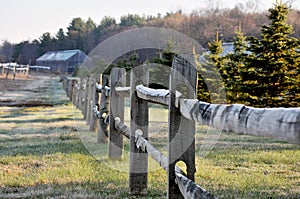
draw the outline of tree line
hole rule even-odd
[[[233,30],[237,28],[240,23],[245,36],[255,36],[260,38],[260,27],[268,23],[267,12],[256,12],[251,4],[245,5],[241,4],[232,9],[213,7],[205,9],[196,10],[190,14],[185,14],[180,11],[166,13],[163,17],[160,13],[155,16],[144,16],[129,14],[121,17],[118,24],[115,18],[109,16],[103,17],[98,25],[90,17],[86,20],[79,17],[73,18],[65,32],[61,27],[54,36],[47,32],[42,34],[39,38],[32,41],[24,41],[14,44],[4,40],[0,48],[0,62],[4,62],[15,61],[21,64],[35,64],[35,59],[48,51],[74,49],[79,49],[87,54],[102,41],[116,34],[129,29],[148,26],[155,27],[161,27],[173,29],[183,33],[191,37],[200,43],[203,47],[208,47],[208,43],[214,39],[217,31],[224,42],[233,41],[235,34]],[[292,36],[300,38],[300,10],[290,10],[288,17],[288,23],[294,27],[294,31]]]
[[[239,103],[259,107],[300,107],[300,39],[293,36],[293,26],[287,23],[288,19],[289,7],[281,2],[277,1],[275,7],[269,9],[268,17],[269,23],[262,26],[259,36],[246,36],[242,31],[240,25],[236,30],[233,45],[233,51],[228,54],[223,54],[224,49],[222,44],[224,40],[219,38],[218,33],[212,42],[209,42],[209,52],[205,54],[203,60],[197,64],[200,72],[199,80],[198,98],[203,101],[220,100],[225,96],[220,96],[220,88],[225,87],[226,103]],[[218,82],[219,80],[215,75],[220,73],[222,82]]]
[[[232,43],[233,47],[233,51],[224,53],[224,39],[217,30],[212,41],[208,42],[208,52],[201,54],[194,53],[198,75],[197,98],[202,101],[213,103],[238,103],[256,107],[300,107],[300,38],[294,37],[293,30],[293,26],[288,23],[288,18],[290,11],[289,7],[285,4],[278,1],[274,8],[270,8],[267,15],[268,23],[262,26],[257,36],[246,36],[242,29],[241,24],[235,29]],[[167,66],[171,66],[175,52],[172,49],[172,43],[169,43],[167,49],[157,54],[152,61]],[[168,84],[162,80],[168,79],[169,72],[168,68],[150,68],[151,78],[160,88]],[[122,67],[129,70],[136,65],[139,65],[138,54],[134,53],[126,57],[118,60],[113,66],[116,67]]]
[[[256,107],[300,107],[300,38],[294,37],[293,26],[288,23],[288,18],[290,10],[287,4],[278,1],[274,7],[269,9],[267,15],[268,23],[262,26],[257,36],[246,36],[241,27],[241,23],[235,30],[232,42],[233,47],[233,51],[228,53],[224,53],[224,39],[217,30],[212,41],[208,42],[208,51],[203,54],[198,54],[194,53],[198,75],[197,98],[202,101],[213,103],[238,103]],[[160,64],[171,66],[175,52],[172,51],[172,43],[170,43],[167,49],[155,57],[153,61]],[[167,86],[161,79],[168,79],[169,70],[162,71],[162,69],[156,70],[150,67],[149,71],[154,79],[154,81],[162,86]],[[139,64],[137,61],[138,56],[135,55],[123,60],[115,65],[117,67],[124,67],[128,69]]]

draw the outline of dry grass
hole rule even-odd
[[[149,158],[149,190],[146,196],[132,196],[128,194],[128,141],[125,141],[123,161],[107,160],[107,145],[100,145],[95,143],[96,134],[88,131],[86,124],[82,119],[82,115],[67,100],[58,79],[52,78],[37,87],[26,87],[32,93],[36,89],[38,94],[33,96],[52,106],[20,107],[10,107],[4,106],[0,107],[0,198],[166,198],[167,183],[166,178],[166,173],[160,169],[159,165]],[[197,167],[196,182],[213,193],[219,198],[300,198],[300,153],[299,146],[276,141],[264,138],[247,136],[239,136],[232,134],[225,134],[199,125],[196,137],[196,163]],[[166,132],[167,110],[160,107],[154,106],[150,111],[151,122],[150,127],[150,141],[161,150],[166,151],[167,147],[167,136]],[[127,108],[126,113],[128,122],[129,112]]]

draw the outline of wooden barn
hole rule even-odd
[[[36,60],[36,65],[49,67],[52,72],[60,73],[64,73],[66,72],[70,73],[74,72],[75,68],[80,66],[83,62],[88,56],[83,52],[79,50],[65,50],[63,51],[50,51],[46,53],[40,57]]]

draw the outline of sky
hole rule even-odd
[[[89,17],[98,25],[104,16],[109,16],[114,18],[118,21],[120,17],[128,14],[151,15],[157,16],[158,13],[164,15],[168,12],[174,12],[180,9],[187,14],[193,11],[207,8],[213,6],[218,6],[222,8],[227,7],[231,8],[240,3],[244,3],[248,0],[1,0],[0,5],[0,44],[4,41],[8,41],[12,43],[18,43],[22,41],[38,39],[43,33],[48,32],[55,36],[59,29],[62,28],[66,31],[72,19],[76,17],[80,17],[86,21]],[[258,7],[261,11],[271,7],[276,1],[276,0],[249,0],[247,1],[258,2]],[[286,1],[292,1],[293,8],[300,9],[300,0],[283,0]]]

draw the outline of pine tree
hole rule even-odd
[[[289,7],[281,1],[277,1],[274,8],[269,9],[270,14],[268,17],[270,20],[270,24],[262,26],[261,38],[260,40],[254,37],[250,37],[250,45],[249,50],[251,53],[248,60],[247,67],[247,73],[243,73],[243,81],[248,85],[243,89],[248,95],[248,100],[251,104],[264,107],[291,106],[295,106],[296,95],[299,95],[299,74],[297,71],[299,67],[299,54],[296,50],[299,45],[299,40],[290,36],[293,33],[292,26],[286,23],[288,12],[289,14]]]
[[[228,100],[229,103],[235,103],[240,102],[244,103],[243,99],[245,95],[241,92],[243,84],[241,80],[241,72],[245,70],[245,61],[247,56],[246,51],[247,46],[246,39],[241,29],[241,23],[238,28],[235,31],[236,36],[234,41],[233,44],[233,52],[228,54],[227,57],[229,61],[228,62],[225,66],[226,73],[227,73],[229,77],[228,78],[226,82],[226,90],[227,88],[226,96]]]
[[[220,55],[224,52],[224,48],[222,47],[223,41],[219,39],[218,32],[214,41],[208,43],[208,47],[209,52],[204,54],[203,58],[200,58],[200,63],[197,64],[198,69],[199,73],[198,78],[198,92],[197,96],[199,100],[216,103],[223,103],[224,96],[223,95],[222,90],[224,87],[224,82],[226,82],[228,78],[228,74],[226,74],[225,64],[226,59]]]

